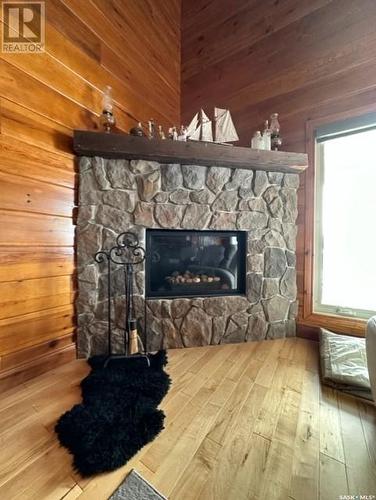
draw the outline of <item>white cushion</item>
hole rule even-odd
[[[370,384],[367,366],[365,339],[337,334],[322,328],[320,334],[320,351],[322,375],[323,381],[334,385],[338,388],[345,389],[351,388],[370,392]]]
[[[366,346],[367,360],[369,375],[370,382],[373,398],[376,402],[376,315],[375,317],[370,318],[367,325],[366,338]]]

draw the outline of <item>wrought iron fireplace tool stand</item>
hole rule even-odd
[[[123,232],[116,239],[116,245],[107,252],[102,250],[96,253],[94,258],[97,263],[107,262],[107,294],[108,314],[107,318],[108,324],[108,355],[104,365],[105,368],[112,359],[143,358],[150,367],[150,361],[146,349],[147,340],[146,335],[146,301],[144,304],[144,343],[141,342],[143,352],[135,354],[131,354],[129,348],[129,342],[131,331],[135,330],[137,323],[135,315],[133,287],[134,275],[134,266],[141,264],[145,259],[145,249],[139,245],[139,241],[137,235],[131,232]],[[124,354],[114,354],[112,350],[112,314],[111,310],[112,296],[112,286],[111,273],[113,264],[122,266],[124,274],[125,313],[124,322]]]

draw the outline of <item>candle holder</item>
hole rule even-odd
[[[278,113],[273,113],[271,116],[270,126],[271,138],[271,144],[272,150],[278,151],[280,148],[282,144],[282,140],[280,136],[280,126],[278,118]]]
[[[113,106],[112,89],[110,86],[106,86],[103,93],[102,104],[102,113],[100,119],[101,125],[106,133],[110,133],[116,124],[116,120],[113,114]]]

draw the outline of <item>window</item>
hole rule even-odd
[[[367,116],[365,120],[369,124],[344,122],[316,129],[316,138],[315,225],[315,249],[313,282],[313,312],[364,318],[370,318],[376,310],[376,117]]]

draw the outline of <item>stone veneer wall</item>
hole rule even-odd
[[[145,244],[145,228],[247,230],[247,296],[175,299],[151,299],[147,301],[148,321],[148,350],[249,341],[295,335],[295,319],[297,314],[295,256],[298,174],[287,174],[237,169],[159,163],[146,161],[108,160],[96,157],[80,159],[79,208],[77,230],[78,297],[77,302],[78,326],[78,352],[82,357],[106,352],[107,326],[106,281],[105,268],[95,263],[93,257],[98,250],[111,248],[120,232],[132,230],[138,233],[141,244]],[[121,352],[121,329],[124,313],[124,301],[121,269],[114,271],[113,284],[115,298],[112,305],[114,322],[115,351]],[[144,287],[144,268],[140,265],[135,274],[136,288],[136,308],[139,316],[142,310]]]

